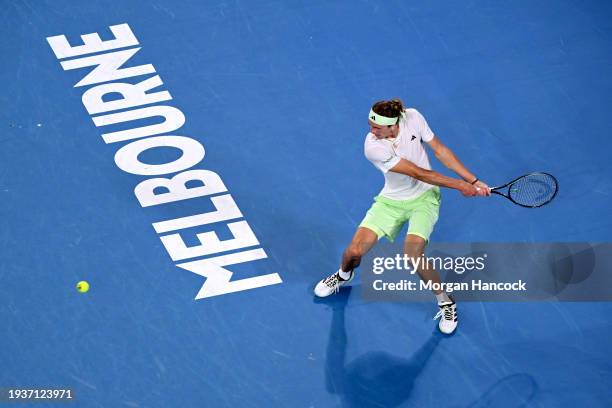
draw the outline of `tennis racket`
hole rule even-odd
[[[539,172],[524,175],[502,186],[492,188],[491,193],[503,196],[507,198],[514,203],[520,206],[528,208],[535,208],[540,207],[549,203],[554,199],[558,191],[558,183],[555,177],[547,173]]]

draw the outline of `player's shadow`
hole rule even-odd
[[[347,338],[345,324],[345,308],[351,292],[351,287],[346,287],[333,297],[322,300],[314,299],[318,303],[324,303],[332,308],[333,314],[327,350],[325,372],[326,388],[328,392],[340,395],[343,407],[395,407],[399,406],[409,399],[414,387],[415,381],[423,370],[443,336],[436,331],[426,343],[409,358],[402,358],[383,351],[371,352],[366,353],[347,363],[346,358]]]

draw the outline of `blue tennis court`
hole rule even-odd
[[[43,1],[7,0],[0,14],[5,33],[0,40],[2,93],[0,148],[1,283],[0,389],[72,388],[75,407],[609,407],[612,403],[612,327],[610,302],[460,302],[460,324],[454,336],[442,336],[433,320],[436,302],[372,302],[362,297],[360,276],[329,299],[314,298],[313,284],[337,269],[342,252],[380,189],[384,179],[363,155],[363,141],[368,129],[366,114],[375,101],[398,97],[424,115],[435,134],[479,177],[494,186],[531,171],[548,171],[559,179],[560,193],[550,205],[534,210],[521,208],[500,197],[468,198],[444,188],[440,217],[430,240],[451,243],[488,242],[608,242],[612,240],[611,122],[612,3],[601,1],[488,2],[264,1]],[[154,97],[136,97],[124,105],[113,83],[143,84]],[[192,172],[182,196],[155,178],[171,178],[187,169]],[[98,33],[101,41],[123,38],[114,48],[85,50],[82,35]],[[94,69],[112,54],[129,69],[120,74]],[[434,171],[452,174],[430,155]],[[74,289],[79,280],[90,284],[87,294]],[[57,401],[39,401],[37,406],[58,406]],[[175,148],[159,147],[156,142],[175,143]]]

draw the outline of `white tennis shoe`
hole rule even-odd
[[[351,275],[346,281],[339,277],[339,272],[335,272],[335,273],[325,278],[318,282],[314,289],[314,294],[319,297],[326,297],[338,292],[340,287],[345,284],[349,282],[353,279],[354,275],[354,271],[351,271]]]
[[[452,298],[450,302],[444,302],[438,304],[439,308],[438,312],[434,318],[434,320],[440,318],[438,326],[440,331],[445,334],[451,334],[455,331],[458,324],[458,316],[456,308],[456,304]]]

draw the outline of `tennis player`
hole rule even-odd
[[[410,223],[404,243],[404,254],[415,259],[421,256],[437,221],[441,202],[440,187],[444,187],[459,190],[465,197],[490,196],[490,188],[463,165],[451,150],[434,135],[423,116],[415,109],[405,109],[401,99],[392,100],[376,102],[371,108],[368,119],[370,130],[365,139],[364,151],[367,159],[384,174],[385,184],[358,228],[351,242],[343,253],[340,269],[318,283],[313,291],[317,297],[325,297],[337,292],[341,286],[352,280],[363,255],[373,247],[379,239],[385,237],[391,241],[395,239],[406,222]],[[438,326],[440,331],[446,334],[452,334],[459,323],[455,301],[444,291],[438,290],[433,292],[438,302],[439,310],[434,319],[440,318]],[[448,177],[431,170],[429,159],[423,143],[427,143],[439,161],[458,175],[461,179]],[[420,262],[417,272],[422,280],[440,284],[439,274],[426,262]]]

